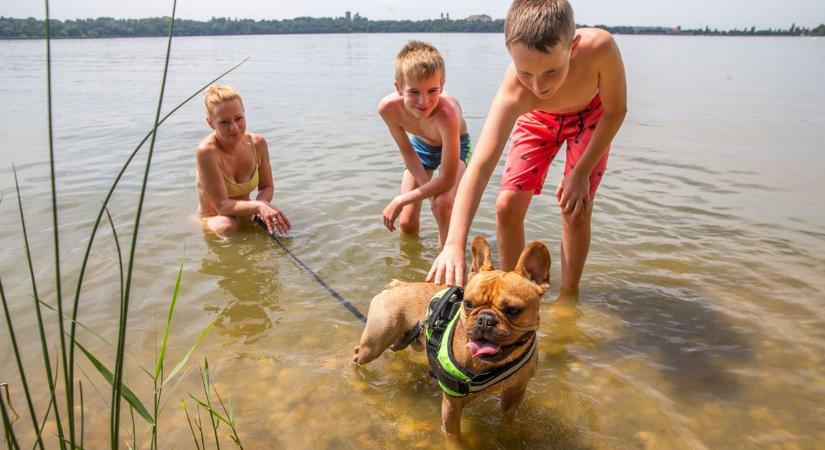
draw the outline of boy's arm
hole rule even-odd
[[[382,102],[379,106],[379,114],[382,118],[387,126],[392,137],[399,149],[403,161],[406,167],[410,171],[419,187],[425,184],[430,180],[421,162],[417,156],[404,129],[395,122],[392,117],[391,106]]]
[[[439,129],[442,139],[441,165],[438,176],[434,177],[423,184],[419,183],[419,187],[395,197],[400,207],[411,203],[438,195],[451,189],[454,185],[460,157],[460,113],[450,106],[445,106],[444,111],[438,113],[442,115]],[[413,151],[413,156],[421,167],[423,168],[417,156]]]
[[[443,279],[448,285],[464,285],[464,255],[470,226],[477,209],[484,190],[497,164],[516,119],[530,108],[523,96],[519,95],[513,82],[517,83],[514,70],[511,65],[493,101],[468,167],[460,181],[453,207],[448,234],[442,251],[434,263],[426,279],[439,285]]]
[[[599,69],[599,93],[602,103],[603,111],[590,142],[575,167],[562,181],[556,194],[561,208],[565,213],[577,214],[590,207],[589,184],[589,177],[597,163],[601,159],[623,122],[627,110],[626,101],[627,95],[625,73],[620,51],[611,35],[605,33],[605,41],[595,51],[594,56]]]

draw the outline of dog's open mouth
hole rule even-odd
[[[482,339],[476,339],[474,340],[469,340],[466,345],[467,348],[471,353],[474,358],[479,357],[491,357],[497,355],[501,350],[501,345]]]

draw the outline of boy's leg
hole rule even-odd
[[[499,193],[496,203],[496,222],[497,244],[499,255],[499,266],[502,271],[510,271],[514,269],[525,244],[524,221],[534,191],[514,191],[503,189]]]
[[[420,213],[423,202],[419,201],[407,205],[402,208],[402,212],[399,216],[399,227],[402,233],[409,234],[414,234],[419,231],[420,219]],[[401,193],[403,194],[419,187],[413,176],[409,171],[405,169],[402,179],[401,186]],[[431,176],[431,171],[427,174]]]
[[[590,206],[577,215],[562,212],[562,221],[561,262],[561,288],[568,290],[577,290],[589,250],[591,235],[592,201]]]
[[[451,189],[441,194],[432,197],[431,202],[431,207],[433,214],[438,226],[439,234],[439,241],[440,247],[443,247],[449,228],[449,224],[453,205],[460,180],[466,169],[466,165],[461,160],[458,164],[458,168],[455,181]]]

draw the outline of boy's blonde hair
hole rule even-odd
[[[204,97],[205,112],[208,118],[216,106],[222,103],[233,100],[238,100],[243,108],[243,103],[239,93],[233,88],[231,86],[218,84],[212,84],[206,89]]]
[[[507,48],[516,43],[520,43],[532,50],[547,52],[559,42],[567,45],[571,44],[575,36],[575,25],[572,7],[567,0],[514,0],[508,12],[504,28],[505,40]]]
[[[439,51],[431,44],[422,41],[410,40],[402,49],[399,53],[396,60],[396,71],[395,76],[396,82],[402,86],[407,79],[417,80],[424,80],[438,73],[441,74],[442,85],[445,80],[445,66],[443,58]]]

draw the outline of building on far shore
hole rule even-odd
[[[492,18],[488,15],[484,14],[480,14],[476,15],[472,15],[467,17],[466,19],[467,21],[476,22],[492,22]]]

